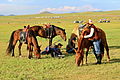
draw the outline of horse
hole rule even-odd
[[[67,38],[66,35],[65,29],[63,29],[54,25],[50,25],[52,28],[52,32],[51,30],[52,34],[50,32],[49,34],[49,29],[44,28],[44,26],[34,26],[30,27],[34,32],[35,35],[40,37],[49,39],[49,46],[53,45],[52,44],[52,41],[54,37],[60,35],[63,40],[66,41]],[[50,36],[48,35],[51,34]]]
[[[34,34],[33,30],[29,29],[27,31],[27,39],[26,37],[27,44],[26,42],[27,45],[28,51],[29,49],[28,54],[29,52],[28,58],[31,59],[32,57],[32,46],[34,48],[34,52],[36,56],[36,58],[40,59],[41,58],[40,53],[41,49],[40,51],[40,46],[39,46],[35,35]],[[7,46],[6,52],[8,56],[12,51],[12,56],[14,56],[14,51],[16,43],[19,41],[19,45],[18,47],[19,49],[19,55],[21,55],[21,47],[20,49],[21,46],[20,45],[22,45],[22,42],[19,40],[21,40],[20,37],[20,33],[23,32],[23,29],[20,29],[13,31],[10,38],[8,48]]]
[[[87,58],[89,49],[92,45],[90,41],[87,39],[83,39],[85,38],[78,37],[78,48],[79,49],[75,50],[76,54],[76,58],[75,56],[77,66],[80,66],[80,63],[84,64],[83,63],[84,53],[83,49],[86,48],[87,49],[86,54],[86,65],[87,63]],[[98,28],[97,27],[98,33],[99,31],[98,36],[100,36],[102,42],[101,42],[104,50],[104,46],[105,47],[107,54],[108,62],[110,59],[109,50],[107,42],[105,33],[102,29]],[[84,27],[91,26],[91,24],[87,23],[84,25]],[[86,31],[88,31],[88,28],[84,28],[84,30],[81,34],[82,36],[85,30]],[[103,58],[104,54],[104,52],[102,55]],[[86,34],[85,33],[85,35],[86,35]]]

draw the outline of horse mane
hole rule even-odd
[[[32,27],[40,29],[44,27],[42,26],[36,25],[29,28],[34,28]]]
[[[64,29],[53,25],[51,26],[59,29],[63,31],[64,31]]]
[[[29,31],[28,29],[28,36],[32,37],[33,35],[35,38],[34,31],[30,29]]]
[[[28,35],[29,37],[33,37],[35,40],[37,44],[38,47],[38,42],[33,30],[31,29],[28,30]]]

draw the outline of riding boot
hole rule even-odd
[[[95,64],[101,64],[102,56],[101,54],[97,54],[97,63]]]

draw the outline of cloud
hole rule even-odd
[[[51,11],[56,12],[78,12],[91,11],[98,11],[102,9],[95,8],[90,5],[84,5],[86,6],[79,7],[71,6],[67,6],[56,8],[47,8],[40,10],[43,11],[48,11],[53,12]]]
[[[35,6],[23,5],[21,5],[17,6],[19,5],[7,4],[0,4],[0,14],[8,15],[9,14],[17,14],[15,15],[24,14],[29,14],[38,13],[34,10],[37,10],[35,9],[39,7]]]

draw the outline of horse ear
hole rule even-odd
[[[27,28],[30,28],[30,25],[28,25]]]

